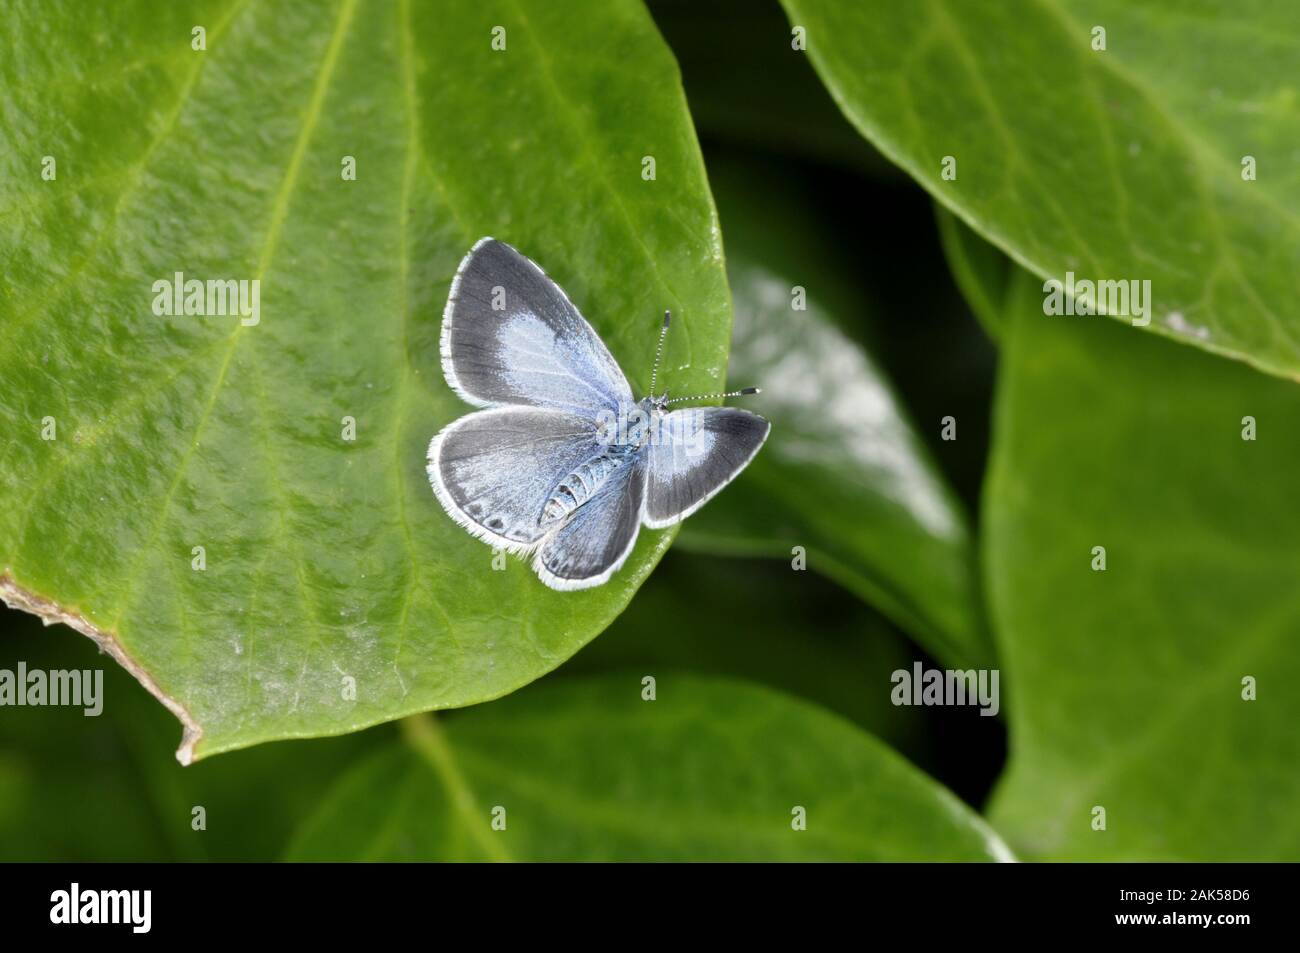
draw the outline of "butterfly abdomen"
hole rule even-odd
[[[618,448],[611,448],[586,461],[566,476],[558,483],[545,504],[540,520],[540,525],[545,526],[561,521],[593,496],[617,469],[631,461],[632,456]]]

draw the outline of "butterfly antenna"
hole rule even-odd
[[[757,387],[747,387],[735,391],[702,395],[689,396],[673,398],[665,402],[666,405],[678,402],[705,400],[717,398],[722,398],[757,395],[762,391]]]
[[[658,370],[663,350],[664,344],[671,320],[671,310],[665,310],[662,326],[657,345],[650,386],[650,394],[654,396]]]

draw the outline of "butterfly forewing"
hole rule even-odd
[[[629,384],[605,345],[561,289],[536,264],[505,243],[485,237],[463,259],[451,288],[443,322],[441,345],[443,367],[448,383],[467,401],[482,406],[517,404],[545,407],[592,416],[632,402]]]

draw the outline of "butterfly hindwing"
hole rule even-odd
[[[543,542],[534,559],[534,568],[545,583],[552,588],[564,590],[586,588],[604,583],[626,560],[638,536],[646,484],[646,458],[640,455],[613,473],[594,496],[581,506]]]
[[[546,534],[539,521],[546,502],[559,480],[602,449],[593,420],[546,408],[502,407],[475,412],[454,421],[433,438],[428,452],[428,474],[438,499],[453,518],[475,535],[518,553],[536,545]]]
[[[700,407],[673,411],[666,415],[657,440],[648,447],[648,467],[644,517],[647,527],[662,528],[678,522],[694,512],[727,484],[753,459],[770,431],[770,423],[760,416],[738,408],[722,407]]]
[[[544,407],[592,416],[633,400],[628,382],[606,346],[562,290],[535,263],[505,243],[487,237],[479,241],[463,259],[454,280],[444,314],[441,339],[442,364],[447,381],[462,398],[479,406],[518,404]]]

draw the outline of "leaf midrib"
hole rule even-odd
[[[346,28],[359,0],[341,0],[331,35],[320,65],[285,174],[273,200],[271,215],[255,278],[259,282],[267,273],[278,247],[279,235],[292,193],[295,189],[308,143],[314,133],[346,33]],[[143,557],[151,552],[162,529],[175,494],[186,473],[206,425],[217,403],[245,326],[241,320],[229,336],[226,351],[202,414],[162,502],[144,545],[140,547],[123,583],[111,628],[121,633],[121,619],[130,608],[143,567]],[[273,482],[279,492],[278,480]],[[301,569],[301,557],[297,561]]]

